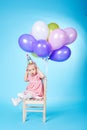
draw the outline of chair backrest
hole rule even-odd
[[[47,80],[46,76],[43,80],[44,90],[44,100],[46,100],[46,95],[47,87],[46,89],[47,84]]]

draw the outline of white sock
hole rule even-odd
[[[30,93],[26,93],[28,94],[24,96],[25,100],[27,98],[33,98],[32,94]]]

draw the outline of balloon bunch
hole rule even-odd
[[[42,21],[37,21],[32,27],[32,29],[31,34],[23,34],[19,37],[18,41],[19,45],[24,51],[29,52],[36,55],[38,57],[51,59],[50,60],[56,61],[58,62],[67,60],[70,56],[71,55],[71,51],[69,47],[67,47],[67,45],[72,43],[76,40],[77,36],[77,33],[75,29],[71,27],[63,29],[60,28],[58,24],[54,23],[51,23],[47,25],[47,24]]]

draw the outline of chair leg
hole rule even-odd
[[[26,118],[26,105],[24,100],[23,102],[23,122],[25,122]]]
[[[43,116],[43,122],[46,122],[46,104],[44,104]]]

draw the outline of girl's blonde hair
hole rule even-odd
[[[34,65],[37,69],[37,66],[35,62],[30,62],[32,63],[29,63],[27,67],[31,65]]]

